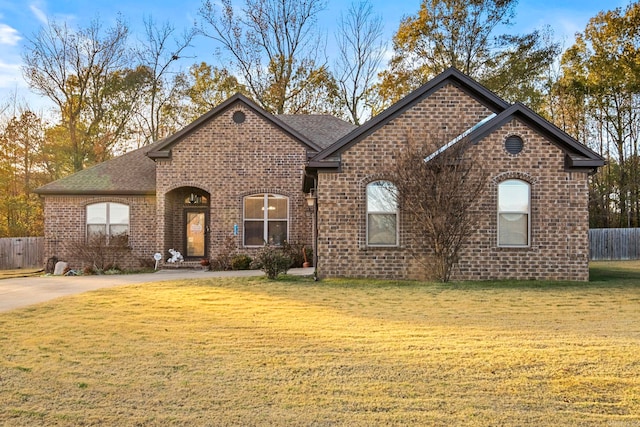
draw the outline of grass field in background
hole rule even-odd
[[[591,283],[518,282],[491,282],[446,284],[352,280],[312,281],[298,277],[272,283],[264,278],[176,281],[104,289],[0,314],[0,425],[19,426],[48,425],[443,425],[585,425],[640,426],[640,263],[593,263]]]

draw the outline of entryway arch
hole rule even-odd
[[[190,186],[184,186],[172,190],[165,195],[165,240],[166,250],[172,248],[181,252],[185,260],[195,260],[209,257],[210,207],[210,193],[201,188]]]

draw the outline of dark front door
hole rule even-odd
[[[185,213],[186,224],[185,237],[185,248],[186,246],[185,256],[189,258],[203,258],[207,257],[207,247],[206,243],[208,226],[207,225],[207,215],[205,210],[187,210]]]

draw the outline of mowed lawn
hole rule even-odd
[[[316,282],[296,277],[273,283],[263,278],[198,280],[155,283],[106,289],[0,314],[0,426],[65,425],[143,426],[186,425],[299,425],[310,426],[431,425],[640,426],[640,263],[594,263],[591,283],[517,282],[443,284],[344,280]]]

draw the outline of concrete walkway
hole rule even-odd
[[[63,296],[70,295],[103,288],[134,284],[185,279],[197,279],[221,277],[239,277],[262,276],[264,272],[257,270],[212,272],[195,270],[161,270],[153,273],[118,275],[84,276],[49,276],[16,278],[0,280],[0,312],[6,311],[54,299]],[[295,268],[289,270],[287,274],[305,276],[313,274],[313,268]]]

